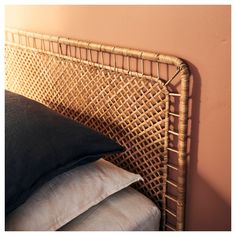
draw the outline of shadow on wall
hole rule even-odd
[[[191,111],[189,117],[191,121],[190,140],[190,148],[189,152],[187,184],[186,205],[186,225],[185,229],[193,231],[201,230],[216,231],[224,231],[231,230],[231,208],[230,204],[223,199],[211,186],[211,185],[200,176],[197,171],[198,158],[199,128],[200,107],[201,83],[201,78],[198,69],[191,63],[188,60],[187,62],[190,68],[191,74],[191,79],[190,83],[192,94],[190,94],[190,105]]]
[[[186,222],[186,230],[190,230],[195,231],[199,230],[210,231],[227,231],[231,230],[231,206],[212,188],[210,184],[205,181],[202,177],[196,174],[191,180],[191,185],[195,185],[195,191],[188,190],[189,196],[188,200],[187,208],[191,213],[195,217],[188,217],[187,215]],[[191,204],[191,198],[194,203],[196,204]],[[198,198],[198,201],[192,199],[194,198]],[[202,227],[197,227],[199,225]],[[198,202],[198,204],[195,203]]]

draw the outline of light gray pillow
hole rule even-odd
[[[64,225],[90,208],[103,200],[112,194],[124,188],[137,181],[142,180],[141,175],[134,174],[122,169],[103,159],[98,160],[98,161],[81,166],[64,173],[56,177],[45,184],[39,189],[23,204],[16,209],[6,217],[5,229],[8,231],[33,231],[56,230]]]

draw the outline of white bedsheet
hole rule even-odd
[[[128,187],[114,194],[107,198],[97,205],[91,208],[58,230],[67,231],[155,231],[159,230],[160,220],[161,215],[160,211],[156,205],[149,199],[142,194],[130,187]]]

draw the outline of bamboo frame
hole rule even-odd
[[[185,62],[179,58],[162,54],[131,49],[76,40],[69,39],[62,37],[51,36],[14,29],[6,29],[6,88],[26,95],[17,84],[15,77],[19,78],[22,72],[16,71],[12,72],[13,68],[9,69],[11,64],[23,63],[19,68],[24,64],[27,74],[31,74],[29,66],[18,60],[24,60],[18,55],[42,55],[50,60],[60,61],[65,62],[67,66],[73,65],[72,69],[78,65],[85,68],[90,77],[93,73],[108,73],[108,77],[122,77],[132,80],[139,85],[139,81],[150,80],[153,84],[144,95],[146,99],[155,86],[158,91],[155,95],[158,100],[159,107],[163,105],[158,114],[159,117],[164,116],[156,126],[155,133],[148,134],[147,138],[153,141],[145,146],[146,150],[155,142],[155,136],[158,136],[157,143],[159,145],[158,150],[163,157],[160,164],[156,163],[156,170],[152,170],[153,174],[157,171],[161,179],[156,182],[156,185],[161,184],[160,188],[152,187],[152,180],[144,186],[137,186],[138,189],[147,194],[150,198],[156,202],[161,202],[162,208],[162,230],[184,230],[185,189],[186,177],[186,149],[188,106],[189,75],[189,71]],[[160,64],[173,65],[176,69],[173,75],[165,80],[160,73]],[[179,112],[174,112],[169,109],[169,97],[179,98]],[[172,117],[178,119],[178,131],[170,129],[169,118]],[[169,134],[178,138],[178,146],[174,148],[169,146]],[[171,91],[170,86],[178,78],[181,83],[181,87],[179,91]],[[143,111],[148,118],[145,119],[153,121],[153,114],[149,114],[153,109],[144,105]],[[168,159],[171,152],[177,154],[178,158],[177,164],[168,163]],[[169,170],[177,171],[177,178],[174,182],[168,179]],[[178,190],[176,196],[171,196],[168,192],[168,186],[172,186]],[[174,211],[168,208],[167,203],[170,199],[177,206]],[[169,223],[167,216],[168,214],[175,218],[175,225]],[[151,69],[148,74],[145,71],[145,62],[149,63]],[[136,59],[136,68],[131,68],[132,64],[132,59]],[[129,122],[129,117],[122,118],[121,123]],[[122,56],[122,63],[118,66],[118,56]],[[141,164],[146,166],[147,159],[141,160]],[[153,69],[154,63],[156,66],[156,74],[153,76]],[[42,102],[40,98],[30,92],[32,96]],[[76,120],[80,116],[72,114],[72,118]],[[115,162],[124,166],[124,164],[118,162],[119,158],[114,158]],[[108,54],[108,61],[106,64],[104,54]],[[53,63],[48,67],[55,71]],[[102,112],[104,113],[104,105],[100,103]],[[132,170],[129,162],[125,167]],[[85,58],[82,57],[82,50],[85,50]],[[74,101],[69,101],[66,105],[71,105]],[[67,108],[64,108],[58,112],[65,112]],[[131,116],[137,111],[129,111]],[[136,132],[136,127],[132,127],[132,132]],[[136,136],[128,138],[132,141]],[[74,83],[69,89],[73,90]],[[131,86],[128,81],[126,87]],[[113,93],[111,100],[116,96]],[[93,52],[96,52],[95,56],[96,60],[94,58]],[[81,56],[76,56],[78,51]],[[163,130],[159,125],[164,125]],[[36,61],[32,65],[36,67]],[[46,93],[50,93],[49,87]],[[118,135],[122,130],[114,134]],[[26,87],[29,91],[32,88]],[[154,156],[148,159],[155,159]],[[99,67],[99,72],[95,69]],[[160,135],[164,133],[164,138]],[[163,147],[165,151],[160,151]],[[154,164],[149,164],[148,168]],[[130,123],[125,125],[129,127]],[[140,97],[137,101],[141,101]],[[50,106],[50,102],[46,105]],[[131,162],[135,162],[132,158]]]

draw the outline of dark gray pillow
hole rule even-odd
[[[77,166],[91,162],[99,159],[102,155],[124,151],[123,148],[115,142],[101,134],[72,120],[68,119],[37,102],[20,95],[7,91],[5,93],[5,212],[7,214],[24,202],[35,190],[47,181],[59,174]]]

